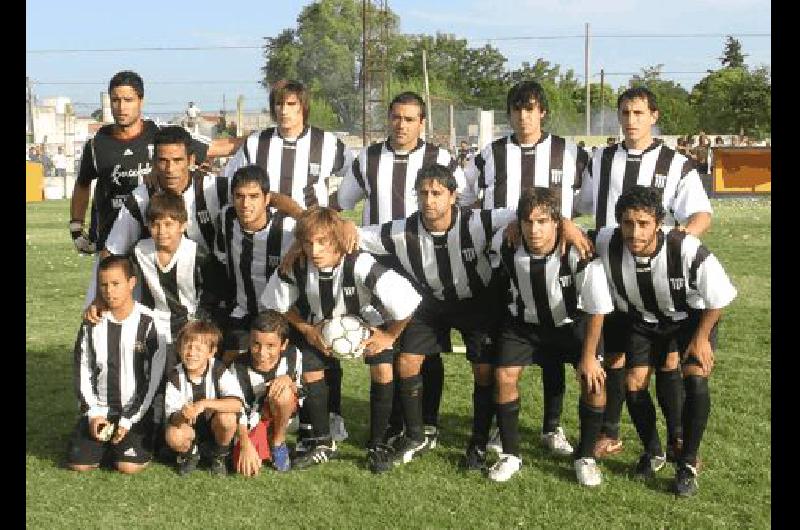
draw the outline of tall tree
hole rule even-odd
[[[751,71],[744,67],[728,67],[712,72],[697,84],[692,91],[690,100],[695,109],[702,127],[707,130],[730,134],[747,134],[759,139],[771,130],[771,85],[769,69],[764,66]]]
[[[729,35],[726,40],[725,46],[723,52],[723,56],[718,59],[724,67],[739,68],[745,66],[744,59],[746,55],[742,53],[742,44],[736,39]]]

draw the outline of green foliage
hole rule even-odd
[[[319,96],[312,95],[309,102],[310,108],[309,124],[325,130],[337,130],[341,128],[341,123],[339,118],[331,105],[326,100]]]
[[[759,139],[771,131],[771,87],[769,68],[763,67],[750,71],[746,66],[723,68],[711,73],[697,84],[692,91],[690,100],[697,114],[699,122],[703,129],[729,134],[745,134]]]
[[[742,53],[742,47],[741,42],[729,35],[726,39],[725,48],[724,46],[723,56],[719,58],[723,67],[740,68],[745,66],[744,59],[746,55]]]
[[[689,93],[681,86],[670,80],[661,79],[661,71],[664,65],[659,64],[654,66],[642,68],[642,75],[634,75],[630,82],[630,86],[645,86],[655,94],[659,109],[659,118],[657,124],[662,134],[668,135],[685,134],[692,134],[698,130],[698,121],[696,111],[692,106],[689,99]]]
[[[102,121],[102,109],[98,108],[91,113],[90,116],[91,117],[97,121]]]

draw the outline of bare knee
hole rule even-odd
[[[499,367],[494,371],[497,390],[497,402],[504,403],[514,400],[518,393],[517,384],[522,371],[522,367]]]
[[[138,473],[147,467],[147,463],[141,464],[137,464],[129,462],[116,462],[116,469],[121,473],[130,475]]]
[[[636,367],[628,368],[626,372],[626,390],[633,392],[647,389],[652,371],[652,368],[648,366],[638,366]]]
[[[666,356],[663,366],[658,370],[663,371],[672,371],[678,369],[679,365],[680,358],[678,352],[669,352]]]
[[[324,376],[324,370],[318,370],[310,372],[304,372],[302,376],[305,383],[314,383],[323,380]]]
[[[398,364],[398,368],[401,377],[405,378],[412,377],[419,374],[421,369],[421,366],[424,360],[424,356],[421,355],[403,353],[399,355]]]
[[[99,464],[88,465],[74,464],[67,464],[67,468],[73,471],[82,472],[92,471],[98,469]]]
[[[372,381],[379,384],[387,384],[392,382],[393,378],[393,371],[391,363],[381,363],[379,364],[370,366],[370,373]]]
[[[167,427],[165,434],[165,440],[168,446],[174,450],[182,453],[188,451],[194,438],[194,430],[188,425],[177,427],[171,425]]]

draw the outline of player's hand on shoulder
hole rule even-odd
[[[83,318],[87,321],[92,324],[97,324],[101,321],[102,317],[102,313],[105,311],[105,307],[102,303],[99,298],[89,304],[84,312]]]
[[[572,244],[576,248],[582,259],[590,259],[594,252],[594,246],[586,234],[570,219],[563,218],[560,224],[561,245],[560,250],[563,255],[568,245]]]
[[[362,341],[359,347],[363,348],[364,356],[369,356],[376,355],[387,349],[392,347],[396,338],[391,334],[384,330],[378,327],[370,327],[371,335]]]
[[[74,220],[69,223],[70,233],[75,247],[78,252],[84,254],[94,254],[96,251],[96,247],[95,242],[91,241],[83,226],[83,222],[78,220]]]

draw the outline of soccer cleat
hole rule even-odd
[[[196,445],[193,445],[190,452],[178,454],[176,459],[177,465],[178,475],[183,476],[187,475],[196,469],[200,460],[200,454]]]
[[[679,464],[676,471],[675,482],[674,486],[676,495],[683,497],[687,497],[695,495],[698,489],[697,476],[697,470],[695,467],[688,464]]]
[[[318,444],[309,449],[303,454],[295,458],[291,465],[297,469],[303,469],[327,462],[333,457],[335,450],[335,442],[332,442],[332,445]]]
[[[227,461],[226,463],[227,454],[222,454],[220,455],[215,455],[211,460],[209,469],[211,474],[217,476],[225,476],[228,474]]]
[[[344,420],[342,416],[338,414],[334,413],[330,413],[329,417],[330,427],[330,431],[332,439],[337,442],[347,439],[349,435],[345,427]]]
[[[546,433],[542,433],[540,438],[543,445],[548,448],[551,453],[560,456],[567,456],[572,455],[574,450],[564,434],[563,428],[559,426],[554,432]]]
[[[502,454],[502,442],[499,431],[499,428],[493,427],[490,431],[489,437],[489,441],[487,443],[487,451],[491,451],[497,454]]]
[[[462,461],[463,467],[468,471],[483,471],[486,467],[486,451],[479,448],[476,445],[470,444],[466,451]]]
[[[388,446],[394,450],[397,443],[402,437],[404,433],[404,430],[395,431],[390,427],[386,432],[384,436],[384,444]]]
[[[271,447],[271,457],[274,468],[280,472],[288,472],[291,468],[291,462],[288,448],[285,442],[279,445]]]
[[[437,426],[431,425],[424,425],[423,430],[424,434],[427,439],[429,449],[435,449],[437,445],[438,441],[439,432]]]
[[[500,454],[500,459],[488,469],[488,476],[492,481],[499,482],[504,482],[508,480],[521,469],[522,461],[519,457],[514,455]]]
[[[612,438],[605,435],[600,435],[595,444],[593,452],[596,459],[601,459],[616,454],[621,453],[623,449],[623,441],[617,438]]]
[[[601,484],[602,480],[602,475],[595,460],[589,456],[584,458],[580,458],[574,461],[574,466],[578,483],[584,486],[596,486]]]
[[[635,466],[633,478],[636,480],[646,481],[655,478],[655,473],[665,466],[666,460],[666,455],[652,456],[644,452]]]
[[[399,438],[394,447],[395,452],[393,458],[394,465],[398,465],[407,463],[417,456],[425,452],[429,449],[427,437],[420,441],[415,441],[404,435]]]
[[[378,444],[373,447],[368,448],[367,455],[368,466],[371,472],[377,474],[389,471],[392,467],[392,459],[394,452],[390,446],[383,444]]]

